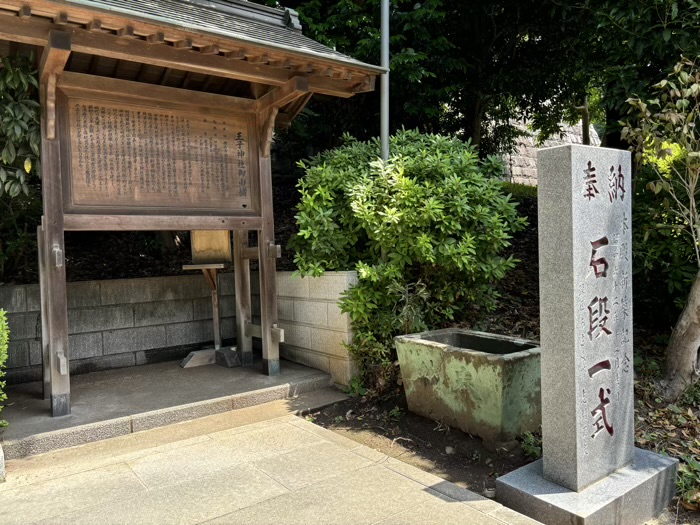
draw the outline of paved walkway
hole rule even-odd
[[[8,462],[8,481],[0,486],[0,524],[100,524],[268,524],[283,525],[306,524],[403,524],[528,525],[537,523],[493,502],[290,414],[287,401],[278,401],[261,405]]]

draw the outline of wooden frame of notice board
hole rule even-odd
[[[259,141],[254,100],[207,94],[199,95],[190,103],[191,92],[174,88],[138,85],[133,82],[65,72],[60,77],[57,96],[63,179],[63,209],[67,230],[160,230],[167,223],[168,229],[232,229],[232,225],[256,229],[262,219],[258,157]],[[242,172],[245,177],[244,192],[240,184]]]
[[[233,231],[237,344],[240,352],[252,360],[252,336],[262,340],[264,374],[279,374],[279,346],[285,334],[278,326],[275,261],[281,251],[274,241],[270,152],[273,131],[280,108],[309,96],[309,79],[298,75],[252,100],[62,71],[71,52],[71,35],[66,32],[51,31],[40,63],[40,87],[42,102],[42,143],[44,215],[38,233],[40,264],[44,397],[51,400],[53,416],[70,414],[70,386],[64,243],[64,231],[77,230],[226,230]],[[258,259],[261,297],[261,324],[252,324],[249,259]],[[257,231],[258,246],[248,246],[248,232]]]

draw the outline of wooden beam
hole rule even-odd
[[[166,85],[167,82],[172,73],[172,69],[168,68],[165,68],[160,79],[159,84],[162,86]]]
[[[187,72],[184,77],[179,87],[181,89],[186,89],[190,82],[193,74],[191,72]]]
[[[129,97],[138,101],[157,103],[161,108],[203,107],[212,108],[219,111],[230,111],[233,107],[243,112],[251,112],[256,110],[256,101],[248,98],[243,98],[199,92],[184,91],[177,88],[145,84],[136,84],[132,81],[93,76],[79,73],[66,72],[59,77],[58,87],[68,94],[78,96],[94,96],[100,94],[119,98],[118,93],[129,93]]]
[[[39,70],[40,85],[43,86],[42,92],[43,116],[42,120],[45,125],[42,135],[48,140],[54,140],[56,136],[56,93],[57,77],[63,70],[71,53],[71,43],[70,34],[57,31],[51,31],[40,61]]]
[[[71,37],[70,33],[61,31],[50,31],[49,36],[42,55],[39,68],[40,74],[40,82],[46,82],[49,75],[60,74],[63,70],[71,53]]]
[[[230,60],[241,60],[245,58],[245,52],[242,50],[232,50],[224,53],[225,58],[229,59]]]
[[[270,61],[269,60],[268,56],[265,54],[260,55],[254,54],[245,54],[247,62],[254,64],[266,64]]]
[[[50,360],[50,342],[49,333],[48,316],[43,313],[48,311],[46,271],[45,247],[44,226],[44,217],[42,217],[42,223],[37,228],[37,235],[40,291],[41,331],[42,365],[43,389],[43,400],[50,400],[51,373]]]
[[[102,30],[102,24],[100,20],[99,19],[95,19],[93,20],[92,20],[86,24],[86,30],[90,31],[91,32],[98,32]]]
[[[193,46],[193,43],[191,39],[183,39],[181,40],[175,41],[173,44],[173,48],[180,50],[191,50]]]
[[[252,321],[251,294],[250,269],[249,260],[243,257],[243,253],[248,247],[248,230],[237,230],[233,232],[234,238],[234,248],[233,252],[236,312],[236,324],[237,344],[243,365],[252,364],[253,360],[252,347],[252,337],[246,333],[246,328]]]
[[[278,312],[276,278],[276,258],[274,220],[270,147],[278,108],[272,103],[268,109],[258,113],[259,144],[258,159],[260,188],[259,195],[259,207],[262,217],[262,224],[258,231],[259,267],[260,296],[261,304],[261,328],[263,363],[263,371],[268,375],[276,375],[280,373],[279,349],[280,337],[280,330],[278,324]]]
[[[209,46],[200,47],[199,52],[204,55],[215,55],[219,54],[220,51],[219,46],[215,45],[207,45]]]
[[[68,18],[67,13],[63,12],[59,12],[54,16],[53,20],[54,24],[62,26],[67,24],[68,22]]]
[[[307,93],[298,99],[284,108],[284,112],[280,111],[277,116],[275,124],[276,128],[287,128],[291,125],[292,121],[307,105],[313,96],[313,93]]]
[[[152,34],[151,34],[146,37],[146,42],[150,44],[163,44],[165,41],[165,36],[163,32],[157,32]]]
[[[65,231],[173,231],[196,230],[223,230],[256,229],[261,226],[262,221],[260,217],[203,216],[146,216],[124,215],[65,214]]]
[[[101,57],[97,56],[98,55],[93,55],[90,59],[90,61],[88,69],[88,73],[91,75],[96,75],[99,64]]]
[[[41,316],[46,318],[47,335],[49,348],[49,386],[52,416],[65,416],[71,413],[70,390],[68,325],[65,258],[62,169],[60,136],[51,139],[48,134],[48,118],[44,118],[41,125],[42,131],[41,151],[42,167],[42,190],[44,217],[44,224],[42,252],[44,295]],[[42,70],[39,77],[44,79],[40,85],[43,114],[47,113],[48,90],[53,81],[55,86],[56,73],[44,75]],[[42,60],[42,64],[57,64],[56,59]],[[44,56],[51,53],[52,45],[46,45]]]
[[[18,16],[22,19],[27,19],[31,17],[31,7],[27,5],[23,5],[20,9],[18,13]]]
[[[269,61],[270,66],[274,67],[285,68],[290,68],[291,66],[291,61],[288,59],[275,59]]]
[[[133,26],[126,26],[119,29],[118,29],[116,33],[118,37],[123,38],[136,38]]]
[[[304,77],[297,76],[292,78],[282,86],[276,88],[261,97],[257,99],[257,111],[262,112],[274,107],[278,108],[292,102],[302,96],[308,93],[309,89],[309,79]]]

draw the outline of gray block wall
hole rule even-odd
[[[182,358],[191,350],[213,343],[210,290],[201,275],[68,283],[69,348],[72,374],[145,364],[152,362]],[[356,278],[354,272],[330,273],[320,278],[301,279],[292,276],[292,272],[278,272],[280,325],[285,328],[287,344],[283,345],[281,353],[287,359],[329,372],[337,383],[347,384],[354,370],[342,342],[350,342],[351,336],[348,317],[340,313],[336,305],[340,292]],[[10,343],[7,365],[7,380],[9,384],[41,380],[41,327],[39,285],[8,286],[0,286],[0,307],[8,312]],[[220,305],[223,339],[235,339],[235,303],[233,273],[220,275]],[[257,279],[255,273],[252,277],[253,304],[259,306]]]
[[[513,153],[505,155],[503,159],[507,166],[506,173],[511,182],[528,185],[537,185],[537,149],[569,144],[583,144],[583,131],[581,123],[574,126],[566,125],[562,126],[562,134],[551,137],[541,145],[538,144],[536,135],[530,131],[525,123],[516,123],[516,127],[525,134],[517,139],[516,149]],[[600,139],[595,129],[591,126],[590,131],[591,145],[600,146]]]
[[[348,315],[341,313],[337,304],[341,293],[357,282],[356,271],[349,272],[329,272],[318,278],[301,278],[290,272],[277,272],[279,325],[285,332],[285,343],[281,345],[281,355],[286,359],[314,368],[328,372],[336,383],[347,386],[357,371],[344,344],[352,342],[352,332]]]

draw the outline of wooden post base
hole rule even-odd
[[[281,374],[280,365],[280,359],[263,359],[263,373],[269,376],[275,376]]]
[[[52,416],[55,417],[66,416],[71,414],[70,394],[63,394],[51,395],[51,406]]]
[[[250,351],[243,351],[239,346],[238,353],[241,360],[242,366],[248,366],[253,364],[254,359],[252,350]]]

